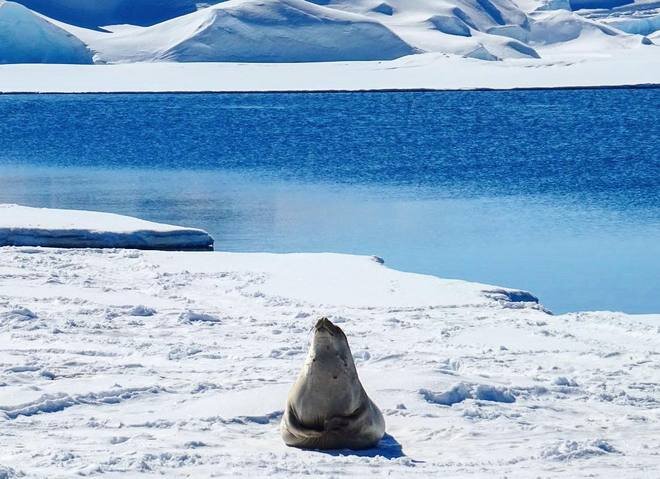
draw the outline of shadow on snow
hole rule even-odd
[[[404,457],[406,456],[400,443],[392,436],[388,434],[385,434],[376,447],[368,449],[362,450],[339,449],[335,450],[321,450],[317,451],[334,456],[348,456],[371,457],[383,457],[387,459],[394,459]]]

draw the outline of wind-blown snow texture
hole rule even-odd
[[[0,247],[0,476],[48,478],[73,476],[128,477],[138,474],[157,477],[217,477],[368,476],[465,477],[484,476],[579,477],[584,476],[651,477],[660,465],[659,315],[631,316],[615,313],[581,313],[553,316],[543,311],[530,295],[489,286],[392,271],[373,258],[338,255],[185,253],[126,250],[70,250]],[[364,386],[385,413],[388,435],[376,450],[331,454],[287,448],[281,441],[278,426],[287,393],[305,357],[310,327],[319,315],[328,315],[347,332]]]
[[[120,215],[88,211],[34,208],[17,205],[0,204],[0,246],[24,246],[114,248],[118,247],[142,249],[185,250],[207,250],[212,249],[214,241],[207,232],[197,229],[187,228],[157,223]]]

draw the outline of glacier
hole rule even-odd
[[[573,2],[552,0],[392,0],[242,0],[199,2],[192,0],[177,0],[170,2],[159,0],[102,0],[93,3],[77,0],[50,2],[43,0],[19,0],[25,7],[20,10],[24,16],[34,11],[33,20],[43,27],[56,27],[77,38],[93,52],[95,63],[160,62],[264,62],[269,63],[374,60],[390,60],[417,53],[443,53],[474,58],[486,57],[490,59],[541,58],[555,55],[555,51],[546,52],[544,46],[556,43],[571,43],[571,51],[578,49],[586,55],[601,54],[614,47],[621,50],[656,46],[652,38],[658,29],[658,1],[640,0],[622,5],[616,1]],[[48,55],[39,56],[37,52],[65,49],[60,43],[50,40],[33,48],[36,62],[51,62]],[[6,29],[5,36],[16,42],[27,35],[15,29]],[[18,3],[4,2],[4,11],[19,11]],[[479,49],[489,55],[474,55]]]
[[[19,63],[92,64],[92,55],[83,42],[70,33],[48,21],[18,3],[0,1],[0,64]]]
[[[395,89],[449,88],[475,70],[472,61],[490,64],[479,79],[479,88],[499,88],[497,65],[511,68],[512,88],[626,85],[656,85],[660,76],[658,33],[660,4],[657,0],[573,2],[560,0],[239,0],[198,2],[193,0],[101,0],[92,3],[81,0],[50,2],[43,0],[20,0],[0,3],[0,63],[13,65],[1,65],[0,92],[93,91],[262,91],[344,89]],[[50,68],[39,69],[37,82],[30,76],[37,71],[14,64],[52,64],[149,65],[129,71],[111,68],[97,70]],[[235,83],[232,79],[238,70],[252,74],[243,64],[268,65],[272,68],[256,68],[260,76]],[[336,74],[348,74],[355,81],[347,87],[335,87],[345,81],[314,74],[317,68]],[[363,81],[365,69],[388,78],[383,81]],[[404,66],[426,65],[424,75],[408,70]],[[159,69],[156,64],[178,64],[182,66]],[[600,72],[609,71],[618,78],[614,82]],[[306,69],[294,65],[317,63],[317,67]],[[200,63],[218,64],[217,68],[198,67]],[[67,77],[66,85],[59,86],[59,78]],[[351,66],[319,66],[346,63]],[[559,68],[558,76],[549,66]],[[531,82],[527,77],[543,77]]]

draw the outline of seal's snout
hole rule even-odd
[[[334,336],[334,330],[338,328],[328,319],[329,318],[324,317],[320,319],[316,322],[315,328],[314,328],[316,332],[319,332],[324,331],[329,333]]]

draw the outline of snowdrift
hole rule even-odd
[[[15,63],[52,63],[85,64],[92,63],[92,54],[83,43],[71,34],[58,27],[19,4],[0,0],[0,64]]]
[[[552,44],[572,41],[584,36],[598,37],[609,36],[617,36],[619,33],[615,30],[607,26],[585,19],[574,13],[563,10],[562,11],[544,12],[535,17],[535,21],[531,25],[530,40],[539,44]]]
[[[119,32],[102,37],[91,46],[99,53],[98,60],[108,62],[158,61],[200,62],[310,62],[356,60],[388,60],[414,53],[414,49],[380,23],[359,15],[322,7],[303,0],[233,0],[138,31]]]
[[[85,211],[24,207],[26,206],[0,204],[0,246],[33,246],[75,248],[120,248],[170,250],[212,250],[213,240],[209,234],[202,230],[187,228],[151,222],[115,214]]]

